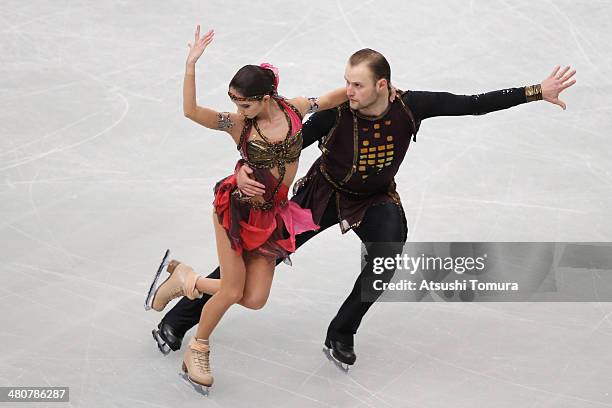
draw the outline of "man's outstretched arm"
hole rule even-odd
[[[553,69],[551,74],[538,85],[494,91],[476,95],[457,95],[445,92],[408,91],[403,96],[404,101],[411,109],[418,120],[439,116],[479,115],[512,107],[524,103],[539,100],[543,100],[557,105],[566,110],[566,104],[559,97],[560,93],[577,82],[571,79],[576,72],[568,67],[561,70],[559,66]]]

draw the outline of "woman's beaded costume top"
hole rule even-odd
[[[226,230],[233,248],[241,253],[243,250],[262,256],[288,259],[289,254],[296,250],[295,236],[301,233],[318,229],[310,210],[301,208],[297,203],[287,200],[288,187],[284,182],[287,164],[298,161],[302,146],[302,118],[298,110],[283,98],[274,95],[272,98],[284,112],[289,128],[286,137],[281,142],[271,142],[260,130],[255,119],[247,119],[238,144],[242,158],[240,162],[248,164],[253,170],[252,177],[265,186],[264,195],[257,197],[242,196],[237,186],[236,176],[232,174],[216,184],[214,207],[220,223]],[[261,139],[247,139],[254,127]],[[272,172],[275,167],[278,171],[278,178]]]
[[[276,184],[271,191],[270,198],[264,198],[265,202],[258,205],[263,208],[270,208],[272,204],[272,200],[278,192],[284,180],[286,169],[286,164],[296,162],[299,158],[302,146],[302,141],[301,125],[302,117],[298,109],[282,97],[274,96],[271,99],[276,102],[283,112],[288,124],[288,131],[283,141],[277,142],[271,142],[263,133],[259,128],[256,120],[247,118],[237,147],[242,155],[243,162],[248,164],[252,169],[265,169],[270,170],[274,168],[278,169],[279,176]],[[255,139],[247,140],[253,127],[262,139]]]

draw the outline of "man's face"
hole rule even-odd
[[[349,63],[347,63],[345,71],[346,89],[347,96],[349,100],[350,107],[355,110],[364,109],[370,106],[376,102],[380,92],[379,91],[371,71],[366,62],[364,62],[353,66]]]

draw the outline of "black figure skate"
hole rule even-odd
[[[176,335],[173,328],[162,320],[155,329],[152,330],[152,335],[157,344],[159,349],[162,354],[166,355],[170,353],[170,351],[178,351],[181,347],[183,338]]]
[[[346,373],[348,373],[349,367],[354,364],[356,357],[352,345],[348,345],[336,340],[332,340],[328,337],[325,341],[325,346],[323,350],[329,360],[333,362],[340,369]]]

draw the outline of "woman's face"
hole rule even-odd
[[[237,112],[247,118],[252,119],[256,117],[262,110],[264,101],[233,101],[237,108]],[[235,95],[239,97],[244,97],[241,93],[230,87],[230,92]]]

